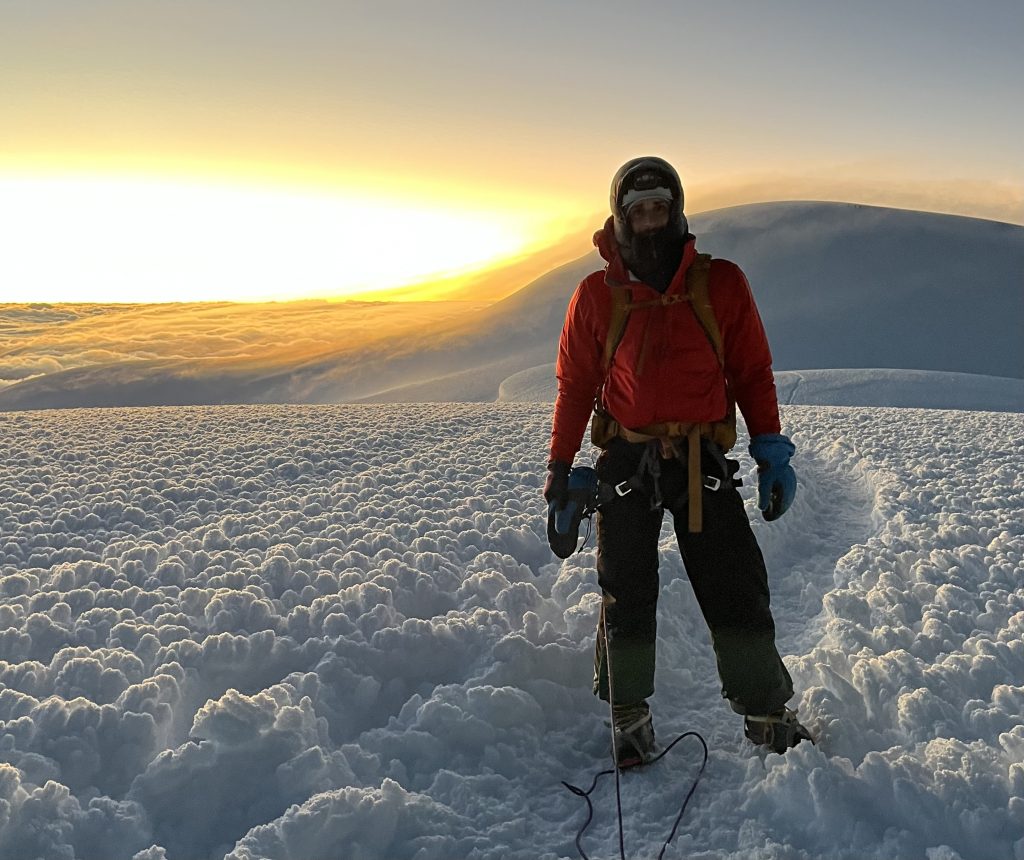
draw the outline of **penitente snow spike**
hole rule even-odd
[[[579,540],[579,528],[583,519],[592,515],[597,508],[598,492],[598,478],[594,468],[582,466],[571,468],[568,480],[568,497],[565,505],[559,509],[554,501],[549,505],[547,531],[549,544],[553,552],[560,558],[567,558],[577,551]]]

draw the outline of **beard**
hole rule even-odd
[[[661,292],[668,288],[681,262],[685,244],[685,237],[681,235],[678,230],[669,225],[658,230],[633,236],[627,247],[621,249],[623,258],[631,271],[644,282]]]

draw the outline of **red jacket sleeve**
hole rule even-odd
[[[777,397],[772,366],[772,358],[766,334],[748,282],[741,269],[729,261],[715,259],[713,263],[711,281],[715,286],[711,293],[711,298],[722,333],[726,377],[733,397],[744,418],[751,437],[761,434],[781,432]]]
[[[559,460],[571,464],[580,447],[593,407],[595,398],[604,378],[602,360],[607,320],[601,329],[602,314],[594,300],[603,288],[603,272],[598,272],[581,282],[570,301],[560,338],[556,368],[558,391],[554,412],[549,455],[551,460]]]

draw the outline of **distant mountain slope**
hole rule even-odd
[[[700,249],[738,262],[749,275],[771,341],[776,368],[844,368],[884,366],[1024,378],[1024,353],[1019,332],[1024,330],[1024,227],[977,219],[843,203],[791,202],[734,207],[693,216],[691,223]],[[530,357],[551,360],[570,295],[581,278],[604,265],[596,250],[556,270],[481,313],[464,337],[484,350],[487,360],[480,362],[473,377],[475,390],[493,385],[510,358],[527,366]],[[373,393],[367,400],[438,400],[438,380],[412,381]],[[465,396],[463,383],[453,378],[452,399]],[[506,360],[494,365],[495,350],[503,349]]]
[[[779,369],[881,367],[953,371],[1024,378],[1024,235],[1023,227],[969,218],[849,204],[821,203],[785,203],[742,206],[706,213],[692,219],[701,249],[734,260],[746,270],[756,295]]]
[[[690,219],[700,249],[738,262],[748,274],[770,338],[777,370],[886,367],[1024,378],[1024,227],[977,219],[842,203],[789,202],[754,204],[695,215]],[[453,320],[428,324],[393,339],[293,360],[230,363],[187,354],[174,361],[136,361],[46,374],[0,390],[0,410],[97,405],[149,405],[187,403],[494,400],[501,382],[517,372],[553,361],[566,308],[578,281],[604,264],[595,250],[548,273],[498,303]]]
[[[934,371],[868,368],[788,371],[775,372],[779,403],[790,405],[860,406],[971,410],[976,411],[1024,412],[1024,380],[1020,379]],[[514,374],[500,384],[498,401],[503,402],[553,402],[557,391],[553,364],[545,364]]]
[[[739,206],[696,215],[691,220],[699,249],[740,263],[750,279],[769,336],[777,369],[887,367],[1024,378],[1024,227],[955,216],[841,203],[789,202]],[[476,390],[492,385],[511,359],[525,364],[532,356],[551,361],[571,293],[583,276],[604,266],[599,254],[593,252],[548,274],[486,310],[463,330],[466,359],[483,351],[473,379]],[[370,400],[438,400],[438,380],[408,382],[372,394]],[[453,378],[452,400],[464,396],[463,382]],[[505,360],[494,363],[498,351]]]

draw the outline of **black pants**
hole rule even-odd
[[[672,513],[681,555],[700,608],[709,627],[724,695],[738,713],[763,714],[780,709],[793,695],[792,680],[777,651],[766,568],[740,496],[731,482],[732,474],[723,474],[724,459],[709,452],[706,442],[702,459],[702,473],[724,479],[718,491],[703,490],[703,530],[696,534],[687,532],[687,464],[684,459],[660,460],[660,487],[664,507]],[[659,583],[658,541],[664,510],[651,508],[653,486],[649,485],[603,505],[597,519],[597,564],[612,657],[616,704],[636,702],[653,695]],[[646,446],[615,439],[599,458],[596,469],[602,481],[617,484],[634,476]],[[607,700],[607,673],[603,637],[599,628],[595,664],[595,693]]]

